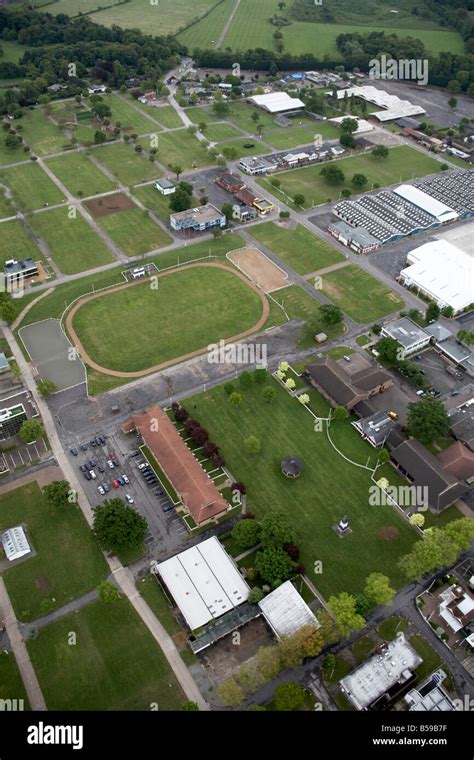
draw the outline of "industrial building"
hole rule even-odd
[[[303,102],[298,98],[293,98],[285,92],[275,92],[256,96],[249,98],[249,102],[272,114],[289,114],[301,112],[305,106]]]
[[[424,114],[425,110],[421,106],[412,104],[410,101],[401,99],[381,89],[367,85],[362,86],[357,86],[339,90],[337,93],[338,100],[353,97],[358,97],[383,109],[369,114],[382,122],[387,122],[406,117],[411,117]]]

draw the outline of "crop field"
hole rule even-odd
[[[157,290],[147,282],[103,295],[80,306],[73,318],[73,327],[90,358],[101,366],[112,370],[129,372],[142,371],[159,364],[205,348],[211,343],[234,336],[251,328],[262,317],[262,301],[259,295],[231,271],[203,266],[186,269],[159,278]],[[132,326],[138,338],[134,341],[124,341],[122,331],[116,329],[117,315],[120,322]]]
[[[270,222],[252,226],[250,233],[260,244],[266,247],[298,273],[304,275],[332,265],[344,261],[344,257],[329,245],[315,236],[311,232],[301,225],[297,225],[295,229],[289,228]]]
[[[47,165],[64,186],[76,197],[85,197],[105,193],[115,189],[116,183],[113,182],[90,161],[89,158],[82,153],[72,153],[66,156],[59,156],[48,160]]]
[[[147,212],[139,208],[134,208],[103,216],[98,220],[101,227],[118,246],[130,257],[138,256],[171,243],[172,239],[163,229],[150,218]]]
[[[59,208],[39,214],[32,215],[29,220],[35,231],[40,235],[50,248],[51,256],[63,274],[74,274],[113,261],[113,256],[99,237],[79,213],[73,218],[69,217],[68,208]]]
[[[281,183],[281,189],[292,198],[299,193],[304,194],[306,201],[306,206],[316,205],[338,199],[342,190],[346,188],[352,191],[351,180],[355,173],[361,173],[367,177],[366,189],[370,190],[375,182],[381,187],[404,182],[419,177],[439,172],[441,164],[433,158],[407,146],[401,146],[390,149],[388,158],[380,160],[369,154],[339,159],[335,165],[342,170],[345,176],[345,181],[335,186],[328,183],[321,174],[322,164],[316,164],[312,166],[281,173],[277,176]],[[271,190],[271,186],[267,179],[262,179],[257,182],[264,188]]]
[[[30,211],[50,205],[62,203],[66,200],[61,192],[39,165],[34,163],[30,163],[19,166],[0,170],[0,183],[5,184],[11,191],[14,200],[22,211]]]
[[[361,323],[373,322],[403,308],[404,302],[400,297],[380,282],[363,270],[355,265],[350,264],[346,267],[323,275],[323,293],[354,320]],[[365,295],[361,299],[361,294]]]
[[[1,242],[0,249],[0,265],[3,269],[4,262],[11,259],[30,258],[37,260],[42,257],[40,251],[25,229],[20,222],[16,220],[4,222],[0,225],[0,238]]]
[[[158,168],[153,164],[149,162],[145,156],[140,155],[134,151],[133,147],[124,143],[116,143],[93,151],[94,158],[111,171],[123,185],[129,186],[150,180],[156,177],[159,172]]]

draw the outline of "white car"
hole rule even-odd
[[[89,473],[91,477],[93,480],[96,479],[96,474],[94,470],[90,470]]]
[[[124,474],[121,475],[123,476],[121,476],[125,483],[128,484],[130,481],[128,476]]]
[[[112,460],[109,459],[107,462],[107,466],[108,465],[110,469],[114,469],[114,465]]]
[[[141,470],[142,470],[149,466],[147,462],[143,462],[138,464],[138,469]]]
[[[134,504],[134,500],[131,495],[127,494],[126,493],[125,498],[129,505],[130,504]]]
[[[100,495],[105,495],[105,491],[102,485],[99,485],[98,487],[98,491]]]

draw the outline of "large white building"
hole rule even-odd
[[[246,601],[250,592],[250,588],[239,572],[237,567],[216,537],[210,538],[155,566],[155,571],[161,578],[176,602],[190,629],[195,630],[230,611]]]
[[[395,194],[411,203],[437,219],[441,224],[457,220],[459,217],[458,213],[448,206],[420,189],[412,185],[404,184],[398,187],[394,190]]]
[[[303,102],[298,98],[293,98],[286,92],[275,92],[267,94],[258,95],[248,98],[250,102],[272,114],[284,113],[301,111],[305,107]]]
[[[9,561],[14,561],[30,553],[31,549],[22,526],[17,526],[4,532],[1,537],[1,541],[6,557]]]
[[[368,85],[338,90],[337,97],[339,100],[344,98],[347,92],[347,97],[356,96],[383,109],[369,114],[382,122],[386,122],[400,118],[424,114],[425,110],[420,106],[412,104],[410,101],[401,99],[396,96],[389,94],[387,91]]]
[[[287,581],[270,593],[259,602],[259,606],[267,622],[278,637],[285,636],[290,636],[304,626],[309,624],[319,629],[320,625],[314,614],[293,585],[291,581]]]

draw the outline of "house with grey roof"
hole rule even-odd
[[[402,348],[402,354],[399,358],[403,360],[407,357],[422,350],[430,344],[431,336],[422,328],[413,321],[407,317],[403,317],[383,326],[381,333],[382,337],[388,337],[397,341]]]
[[[381,393],[393,385],[393,380],[389,373],[375,365],[370,366],[355,373],[350,376],[332,357],[325,355],[306,367],[304,374],[306,379],[333,407],[344,406],[348,411],[352,411],[357,404],[368,399],[376,394]]]

